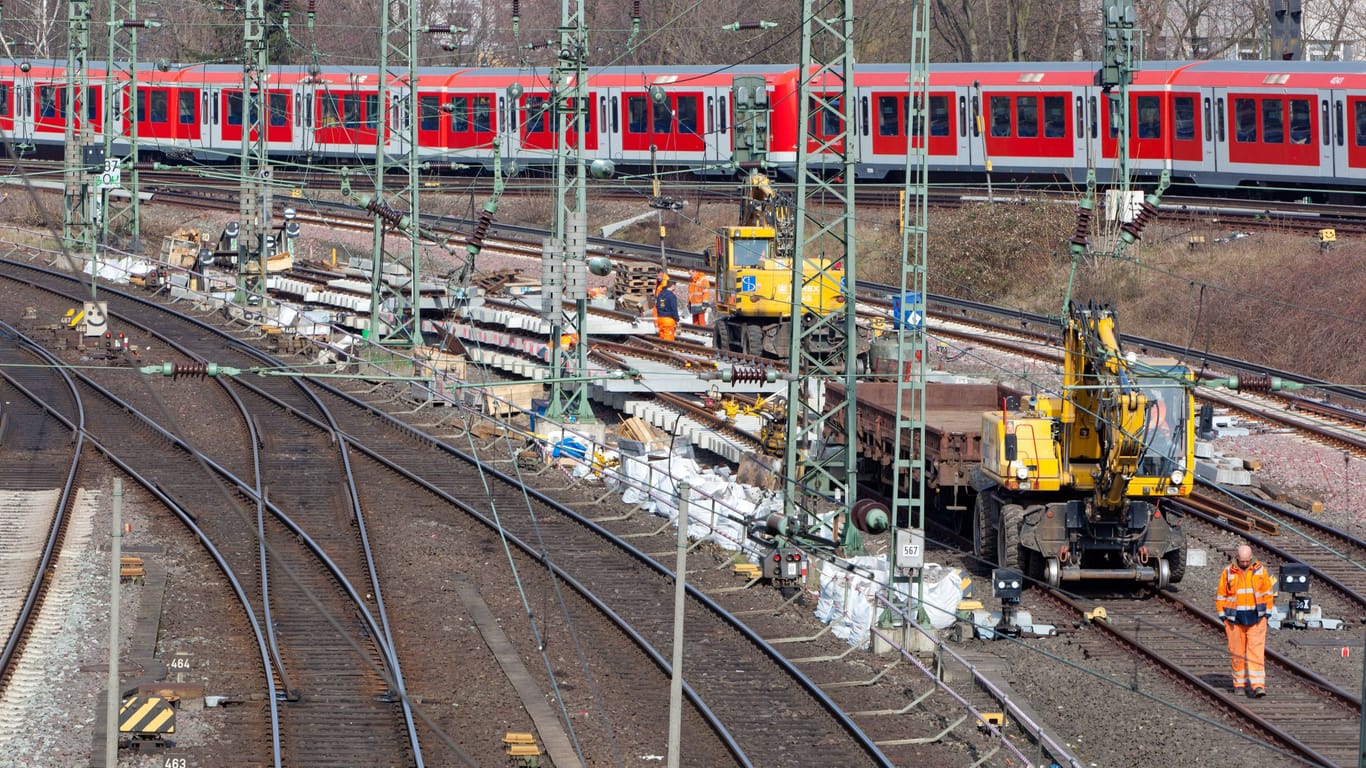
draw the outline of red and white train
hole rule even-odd
[[[1142,179],[1169,169],[1176,181],[1211,187],[1262,187],[1294,196],[1366,189],[1366,65],[1349,62],[1203,61],[1145,63],[1131,86],[1128,146],[1131,172]],[[525,167],[553,164],[558,137],[546,71],[498,68],[420,69],[415,104],[406,85],[393,80],[382,90],[375,70],[330,67],[313,76],[303,67],[281,66],[269,72],[266,130],[271,155],[282,159],[361,164],[372,160],[382,127],[387,155],[402,158],[409,152],[410,121],[417,121],[417,152],[432,163],[491,167],[496,139],[503,159]],[[1116,131],[1111,125],[1109,99],[1095,83],[1095,62],[933,65],[926,124],[931,173],[980,177],[988,167],[998,179],[1042,175],[1081,183],[1090,167],[1105,182],[1118,168]],[[764,93],[743,95],[768,109],[768,161],[789,170],[796,163],[799,71],[786,66],[672,67],[593,69],[588,76],[587,154],[626,167],[649,168],[653,146],[658,165],[728,174],[736,132],[733,85],[739,76],[763,77]],[[223,65],[187,65],[160,71],[151,65],[139,70],[134,111],[127,82],[119,77],[114,122],[126,136],[135,113],[143,157],[222,162],[240,152],[243,121],[241,68]],[[907,142],[908,71],[905,65],[863,65],[855,74],[854,136],[859,179],[899,179],[904,172]],[[63,145],[66,96],[64,63],[11,63],[0,67],[0,133],[12,152]],[[840,128],[838,110],[821,109],[818,86],[810,120],[812,148]],[[100,144],[105,74],[92,69],[85,111]]]

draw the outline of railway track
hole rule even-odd
[[[17,336],[6,328],[0,334],[0,365],[6,365],[0,396],[3,400],[3,427],[0,436],[7,450],[0,453],[0,526],[0,559],[8,565],[0,574],[1,622],[10,628],[0,658],[0,692],[7,692],[19,667],[18,662],[48,597],[53,581],[47,577],[54,571],[65,541],[81,467],[86,436],[78,429],[74,433],[49,413],[48,406],[75,412],[78,406],[71,381],[60,373],[39,367],[41,360],[22,346]],[[31,692],[37,680],[23,679],[17,684]]]
[[[336,391],[314,387],[336,425],[315,424],[315,429],[335,437],[453,505],[553,569],[565,583],[580,585],[589,600],[616,617],[642,643],[648,656],[663,660],[673,620],[658,609],[671,601],[672,581],[666,569],[628,548],[605,531],[537,494],[530,494],[515,477],[472,470],[472,457],[462,455]],[[762,641],[696,590],[690,592],[687,640],[699,667],[729,670],[724,677],[702,675],[691,680],[694,701],[741,764],[783,756],[849,765],[859,755],[863,764],[886,764],[886,759],[822,693]],[[113,316],[157,328],[159,335],[176,336],[168,327],[179,325],[186,341],[200,347],[199,352],[220,356],[215,362],[233,364],[228,344],[152,305],[130,303],[107,292]],[[182,482],[202,484],[185,488],[185,495],[213,506],[214,489],[186,476],[204,474],[162,455],[146,462],[167,465],[154,481],[164,486]],[[128,434],[124,449],[135,452],[169,440],[125,419],[121,424],[98,427]],[[754,727],[754,691],[765,691],[766,709],[774,722],[804,722],[799,735],[781,728]],[[23,269],[28,281],[56,280],[72,290],[70,279]],[[548,558],[547,541],[555,541],[554,556]],[[210,516],[203,510],[195,518]]]
[[[1314,766],[1346,766],[1356,763],[1360,698],[1273,650],[1268,652],[1268,684],[1275,694],[1264,699],[1252,699],[1233,690],[1229,682],[1228,655],[1221,622],[1176,593],[1158,592],[1154,599],[1109,601],[1103,617],[1092,613],[1100,603],[1036,589],[1031,591],[1042,599],[1030,602],[1036,617],[1066,625],[1083,622],[1117,643],[1120,654],[1135,655],[1174,678],[1194,694],[1242,724],[1245,729],[1280,746],[1283,759]],[[1136,672],[1132,684],[1142,686]]]

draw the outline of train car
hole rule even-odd
[[[904,64],[862,65],[854,74],[851,130],[844,132],[841,82],[834,74],[816,72],[806,106],[809,166],[832,168],[832,153],[852,148],[859,180],[903,179],[908,148],[923,145],[934,178],[955,181],[1048,179],[1080,185],[1092,169],[1100,182],[1113,181],[1119,167],[1120,130],[1111,116],[1114,95],[1096,84],[1098,62],[949,64],[931,66],[924,125],[911,125],[909,69]],[[1133,73],[1125,138],[1129,172],[1141,183],[1169,170],[1176,183],[1244,189],[1269,196],[1331,198],[1366,190],[1366,66],[1351,62],[1145,62]],[[489,168],[496,138],[502,158],[523,167],[553,169],[563,133],[552,99],[549,70],[516,68],[419,69],[415,91],[396,73],[384,84],[372,67],[271,67],[263,125],[272,159],[357,165],[373,162],[377,146],[396,159],[414,151],[436,166]],[[632,173],[685,168],[700,173],[730,174],[737,140],[753,143],[754,111],[737,121],[736,80],[742,77],[746,106],[764,117],[766,163],[790,179],[798,162],[801,71],[794,66],[608,67],[588,71],[584,148],[588,159],[608,159]],[[106,97],[120,133],[114,152],[125,155],[134,125],[144,158],[192,159],[201,162],[233,162],[241,151],[245,119],[241,67],[194,63],[165,69],[139,64],[136,85],[120,71],[111,90],[100,68],[92,68],[82,117],[102,137]],[[65,142],[67,89],[64,61],[30,61],[0,65],[0,129],[10,152],[60,157]],[[408,146],[415,122],[416,146]]]
[[[1172,79],[1174,85],[1200,95],[1196,126],[1204,151],[1198,156],[1174,157],[1174,167],[1197,183],[1256,188],[1293,195],[1332,197],[1337,190],[1366,188],[1366,66],[1350,62],[1254,62],[1206,61],[1183,66]],[[1183,130],[1177,114],[1163,114],[1164,125],[1175,134]]]

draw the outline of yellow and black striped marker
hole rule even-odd
[[[168,734],[175,732],[175,710],[167,700],[161,697],[149,696],[133,696],[123,700],[119,715],[119,730],[121,734],[141,735]]]

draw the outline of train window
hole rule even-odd
[[[809,115],[808,124],[808,134],[815,136],[832,137],[841,134],[841,96],[828,97],[814,96],[808,100]]]
[[[1254,100],[1249,98],[1235,98],[1233,103],[1234,119],[1234,142],[1256,142],[1256,110]]]
[[[214,92],[209,95],[212,114],[212,121],[214,125],[218,125],[220,120],[220,104],[218,98],[218,92]]]
[[[146,117],[149,122],[163,124],[168,122],[168,109],[169,95],[165,89],[154,89],[148,92],[148,108]]]
[[[1215,122],[1218,127],[1218,141],[1222,143],[1226,141],[1225,124],[1225,101],[1221,98],[1216,102],[1217,118]]]
[[[355,94],[344,94],[339,98],[340,120],[341,127],[353,129],[360,127],[360,104],[359,97]]]
[[[1320,116],[1322,142],[1324,146],[1328,146],[1330,142],[1330,138],[1329,127],[1330,123],[1329,116],[1329,104],[1327,100],[1323,100],[1320,104],[1321,115]]]
[[[1011,101],[1009,97],[999,96],[990,97],[989,108],[991,120],[991,137],[1011,137]]]
[[[181,91],[177,94],[178,112],[178,121],[180,125],[192,125],[197,122],[195,113],[196,103],[196,99],[194,93],[189,91]]]
[[[546,131],[546,114],[549,108],[546,98],[542,96],[528,96],[526,100],[526,117],[525,124],[527,133],[537,133]]]
[[[1017,114],[1017,135],[1022,138],[1036,138],[1039,134],[1038,96],[1019,96],[1016,104]]]
[[[59,95],[55,86],[47,85],[49,86],[39,86],[38,91],[38,116],[44,118],[54,118],[59,116],[64,116],[64,109],[61,115],[58,112],[58,97]]]
[[[470,117],[468,103],[468,97],[458,96],[452,98],[449,103],[451,109],[450,116],[450,131],[456,133],[463,133],[470,130]]]
[[[968,119],[967,121],[966,98],[961,96],[958,100],[959,130],[959,136],[966,136]]]
[[[727,100],[725,96],[721,96],[719,100],[719,104],[717,130],[719,132],[725,132],[727,129],[728,111]]]
[[[708,96],[706,102],[707,105],[706,112],[708,120],[708,124],[714,127],[717,123],[716,106],[716,101],[714,96]]]
[[[1088,99],[1088,120],[1089,132],[1090,138],[1095,139],[1098,135],[1098,102],[1096,97],[1093,96]]]
[[[294,119],[294,127],[301,127],[303,119],[302,100],[302,95],[295,92],[293,101]]]
[[[912,98],[901,100],[905,110],[902,124],[910,126],[911,135],[917,137],[924,136],[924,115],[921,106],[921,93],[915,93]]]
[[[363,106],[364,121],[363,126],[368,129],[377,129],[381,117],[381,113],[378,94],[368,94],[363,97],[364,107]],[[353,96],[349,99],[355,100],[357,98]]]
[[[304,96],[302,113],[303,115],[304,125],[308,128],[313,128],[314,124],[313,120],[314,116],[314,100],[313,95],[309,94]]]
[[[653,104],[652,113],[652,131],[658,133],[669,133],[673,131],[673,112],[670,105],[667,100],[662,102],[657,102]]]
[[[948,97],[944,96],[931,96],[929,100],[929,113],[930,135],[942,137],[950,136],[950,121]]]
[[[9,116],[11,107],[10,98],[10,84],[6,83],[0,83],[0,115]]]
[[[1295,144],[1309,144],[1311,139],[1311,102],[1307,99],[1290,99],[1289,104],[1289,121],[1290,143]]]
[[[490,132],[492,129],[492,107],[490,97],[486,96],[476,96],[473,101],[473,122],[474,130],[478,132]]]
[[[697,96],[679,96],[676,103],[678,127],[679,132],[692,135],[700,134],[698,115],[699,108]]]
[[[1189,96],[1178,96],[1173,98],[1173,116],[1174,138],[1179,141],[1192,141],[1195,137],[1195,113],[1194,98]]]
[[[878,134],[882,136],[895,136],[902,133],[899,124],[898,98],[894,96],[879,96],[877,100],[878,106]]]
[[[1066,136],[1066,105],[1065,98],[1060,96],[1046,96],[1043,101],[1044,111],[1044,138],[1062,138]]]
[[[1354,128],[1353,137],[1353,144],[1359,147],[1366,146],[1366,101],[1359,100],[1352,103]]]
[[[859,129],[862,136],[868,136],[870,131],[869,107],[868,98],[864,96],[859,98],[858,102],[859,110]]]
[[[1161,121],[1160,96],[1145,96],[1136,97],[1135,102],[1137,108],[1134,118],[1136,130],[1135,135],[1140,139],[1156,139],[1161,138]]]
[[[440,126],[440,105],[438,96],[427,95],[419,97],[419,129],[426,131],[438,130]],[[454,123],[457,112],[452,112],[452,128],[454,131]],[[457,99],[453,99],[451,103],[453,107],[456,106]]]
[[[91,86],[86,89],[85,107],[86,119],[92,122],[97,122],[101,119],[100,114],[99,91],[95,86]]]
[[[1215,123],[1211,118],[1212,104],[1210,98],[1204,98],[1202,104],[1203,108],[1204,126],[1204,138],[1206,142],[1212,139],[1212,132],[1211,125]]]
[[[241,126],[243,123],[243,111],[242,94],[240,91],[226,92],[226,124],[232,126]]]
[[[619,129],[618,110],[620,105],[619,98],[613,95],[610,102],[611,126],[611,132],[614,134],[620,133]]]
[[[1262,101],[1263,142],[1279,144],[1285,142],[1284,129],[1284,104],[1278,99],[1266,99]]]
[[[274,127],[287,127],[289,123],[289,105],[288,94],[280,93],[268,93],[268,100],[269,126]]]
[[[607,103],[607,98],[604,96],[599,96],[599,124],[605,125],[607,122],[607,114],[608,110]]]
[[[325,128],[338,127],[342,124],[341,113],[340,99],[338,95],[330,93],[325,93],[322,98],[322,102],[321,106],[322,114],[320,125]]]
[[[637,134],[647,133],[647,120],[648,110],[646,97],[639,95],[627,97],[627,132]]]
[[[139,122],[143,122],[147,119],[148,111],[147,103],[148,99],[148,92],[145,90],[137,90],[135,93],[135,100],[136,108],[134,112],[134,119]]]

